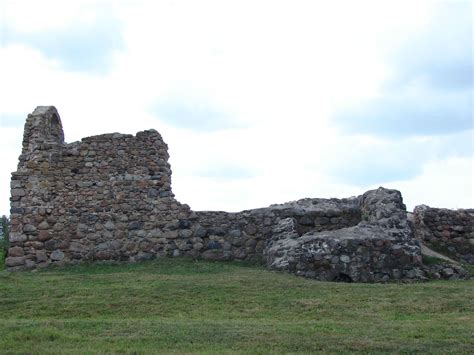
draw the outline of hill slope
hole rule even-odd
[[[68,353],[133,351],[150,353],[154,352],[259,353],[334,351],[349,352],[441,352],[468,353],[474,346],[474,281],[435,282],[412,284],[355,284],[318,282],[282,273],[269,272],[260,267],[233,263],[217,263],[179,259],[164,259],[143,264],[106,266],[102,265],[71,267],[28,273],[0,273],[0,352],[43,352]]]

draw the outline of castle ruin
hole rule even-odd
[[[407,216],[400,192],[381,188],[367,192],[359,197],[344,199],[308,199],[235,213],[215,211],[196,212],[176,200],[171,189],[171,172],[167,147],[159,133],[154,130],[139,132],[135,136],[115,133],[84,138],[79,142],[65,144],[60,115],[53,106],[40,106],[26,119],[22,149],[17,171],[11,174],[11,224],[10,245],[6,265],[9,270],[35,269],[55,265],[75,264],[83,262],[136,262],[155,258],[183,256],[213,260],[250,260],[264,263],[272,270],[284,270],[317,280],[371,282],[395,280],[424,280],[434,275],[423,265],[420,246]],[[467,211],[468,221],[456,230],[466,236],[467,244],[472,243],[472,222],[474,213]],[[454,268],[447,278],[462,276],[462,269]],[[469,249],[463,249],[471,258],[474,253]],[[447,276],[438,270],[439,277]]]

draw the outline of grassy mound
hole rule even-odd
[[[474,281],[407,284],[353,284],[317,282],[282,273],[269,272],[261,267],[235,263],[216,263],[183,259],[164,259],[135,265],[99,265],[71,267],[34,272],[12,273],[0,272],[0,352],[46,353],[125,352],[152,353],[221,353],[356,352],[408,352],[469,353],[474,347]]]

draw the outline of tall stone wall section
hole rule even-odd
[[[417,238],[425,243],[432,248],[450,256],[455,259],[470,264],[474,264],[474,209],[463,209],[453,210],[438,208],[433,208],[424,205],[415,207],[414,214],[414,218],[415,234]]]
[[[25,125],[23,148],[17,171],[12,174],[11,189],[11,246],[6,263],[7,267],[35,267],[89,260],[119,260],[130,261],[148,258],[151,254],[164,255],[172,245],[163,241],[171,236],[179,219],[189,219],[191,212],[188,206],[180,204],[174,199],[171,189],[171,176],[167,148],[159,133],[153,130],[140,132],[136,135],[108,134],[86,138],[79,142],[65,144],[59,115],[53,107],[39,107],[29,116]]]

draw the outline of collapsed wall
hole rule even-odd
[[[416,237],[430,247],[457,260],[474,265],[474,209],[463,209],[453,210],[438,208],[433,208],[423,205],[416,207],[414,211],[414,228]]]
[[[399,191],[380,188],[350,199],[308,199],[236,213],[219,212],[195,212],[175,199],[171,189],[171,173],[166,145],[156,130],[141,131],[134,136],[115,133],[85,138],[78,142],[66,144],[59,114],[53,106],[39,107],[28,116],[25,126],[22,154],[19,159],[18,170],[12,174],[11,189],[11,245],[5,262],[9,270],[31,269],[55,265],[74,264],[86,261],[97,262],[133,262],[165,256],[187,256],[212,260],[251,260],[265,262],[269,268],[287,271],[321,280],[350,280],[363,282],[424,279],[427,275],[421,268],[421,254],[419,245],[407,223],[406,210]]]
[[[194,252],[195,256],[199,256],[206,259],[219,260],[245,259],[250,260],[261,260],[265,249],[273,236],[273,228],[283,218],[294,218],[297,231],[301,235],[311,230],[317,231],[334,230],[358,224],[361,219],[361,215],[357,198],[349,199],[307,199],[281,204],[276,204],[269,207],[244,211],[236,213],[231,213],[218,211],[196,212],[195,224],[197,228],[193,235],[201,237],[200,241],[205,247],[205,251]]]
[[[359,205],[362,215],[362,221],[355,226],[322,232],[309,231],[302,236],[298,235],[294,219],[282,219],[274,230],[274,236],[267,251],[267,264],[270,268],[278,270],[287,270],[300,275],[326,281],[331,280],[366,282],[374,282],[407,279],[422,279],[426,276],[422,266],[420,247],[417,241],[412,238],[412,232],[407,220],[405,206],[399,191],[381,188],[367,192],[358,198]]]

